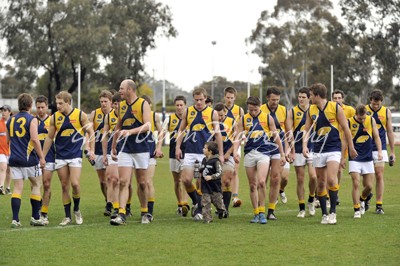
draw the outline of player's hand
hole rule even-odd
[[[381,161],[382,161],[383,157],[382,152],[378,152],[378,160]]]
[[[394,153],[391,153],[390,155],[393,159],[393,163],[395,163],[396,159],[396,157]]]
[[[286,159],[284,154],[281,154],[280,163],[281,166],[284,166],[286,163]]]
[[[310,154],[309,156],[309,151],[308,147],[304,147],[306,148],[303,148],[303,155],[305,158],[309,158]]]
[[[118,161],[117,151],[116,148],[113,148],[111,151],[111,157],[113,161]]]
[[[207,181],[209,181],[213,178],[209,175],[208,175],[203,178]]]
[[[125,138],[130,136],[131,135],[130,130],[121,130],[119,133],[119,138]]]
[[[358,155],[357,151],[353,148],[349,148],[349,154],[352,159],[355,159]]]
[[[235,163],[238,163],[236,164],[240,163],[240,157],[238,153],[234,153],[234,155],[233,155]]]
[[[40,168],[44,169],[46,164],[46,163],[45,159],[41,158],[43,159],[40,159],[39,164],[40,164]]]
[[[219,155],[219,159],[222,165],[223,163],[224,165],[225,160],[224,159],[224,155]]]
[[[175,158],[179,161],[181,161],[182,157],[182,152],[180,148],[176,148],[175,154]]]
[[[224,156],[224,162],[225,162],[229,161],[230,155],[231,154],[226,153]]]
[[[96,156],[93,151],[90,151],[89,154],[89,159],[95,161],[96,160]]]
[[[156,159],[157,158],[163,158],[164,156],[163,152],[161,151],[163,150],[158,149],[156,150],[155,150],[154,154]]]
[[[347,168],[346,167],[346,158],[341,158],[340,167],[343,169]]]
[[[107,156],[104,156],[103,154],[102,162],[104,166],[108,166],[108,160]]]

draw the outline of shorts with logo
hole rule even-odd
[[[42,175],[42,173],[41,169],[39,165],[35,165],[37,166],[25,167],[14,167],[12,166],[10,167],[11,177],[13,180],[17,180],[30,178],[37,177]]]
[[[55,162],[55,169],[57,170],[65,166],[74,167],[82,168],[82,158],[74,158],[72,159],[56,159]]]

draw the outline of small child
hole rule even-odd
[[[203,219],[204,223],[208,223],[212,222],[211,207],[211,201],[217,209],[219,219],[226,218],[228,217],[223,201],[223,198],[221,186],[222,169],[218,154],[218,145],[214,142],[207,142],[203,148],[203,152],[206,157],[203,160],[200,167],[201,179],[201,186],[202,198],[201,202],[202,206],[202,211]]]

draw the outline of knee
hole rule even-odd
[[[141,181],[139,182],[138,183],[138,188],[142,191],[146,190],[146,189],[149,185],[150,184],[146,181]]]
[[[249,185],[250,189],[251,194],[252,193],[257,191],[257,185],[255,184],[251,184]]]

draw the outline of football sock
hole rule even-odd
[[[71,219],[71,202],[70,202],[66,204],[64,204],[65,217],[67,217]]]
[[[355,212],[358,211],[360,211],[360,203],[356,203],[358,204],[354,204],[353,207]]]
[[[79,211],[80,197],[79,193],[78,195],[72,195],[74,204],[74,206],[73,210],[75,211]]]
[[[43,215],[47,215],[48,213],[48,206],[44,205],[42,205],[41,210],[41,214]]]
[[[152,214],[153,216],[153,212],[155,200],[154,198],[149,198],[148,201],[147,205],[148,207],[148,213]]]
[[[194,205],[198,203],[199,202],[198,197],[198,195],[194,185],[191,185],[193,186],[189,189],[187,189],[187,192],[192,201],[193,206]]]
[[[231,199],[232,193],[231,191],[224,191],[223,194],[223,200],[225,207],[226,210],[228,210]]]
[[[308,203],[313,203],[314,202],[315,194],[309,194],[308,201]]]
[[[39,195],[35,195],[31,194],[30,199],[31,204],[32,208],[32,217],[37,220],[40,218],[40,213],[39,215],[40,210],[41,200],[41,196]]]
[[[13,220],[19,221],[19,212],[21,204],[21,196],[22,195],[13,193],[12,196],[11,200],[11,204],[13,216]]]
[[[142,216],[147,213],[149,212],[148,208],[141,208],[141,216]]]
[[[303,200],[299,200],[299,207],[300,211],[305,210],[305,201]]]
[[[320,200],[320,205],[322,213],[323,214],[327,215],[328,214],[326,206],[327,198],[327,193],[325,189],[323,192],[318,194],[319,202]]]
[[[331,206],[330,209],[330,213],[336,213],[336,204],[338,197],[339,185],[335,185],[335,186],[329,188],[329,193]]]

